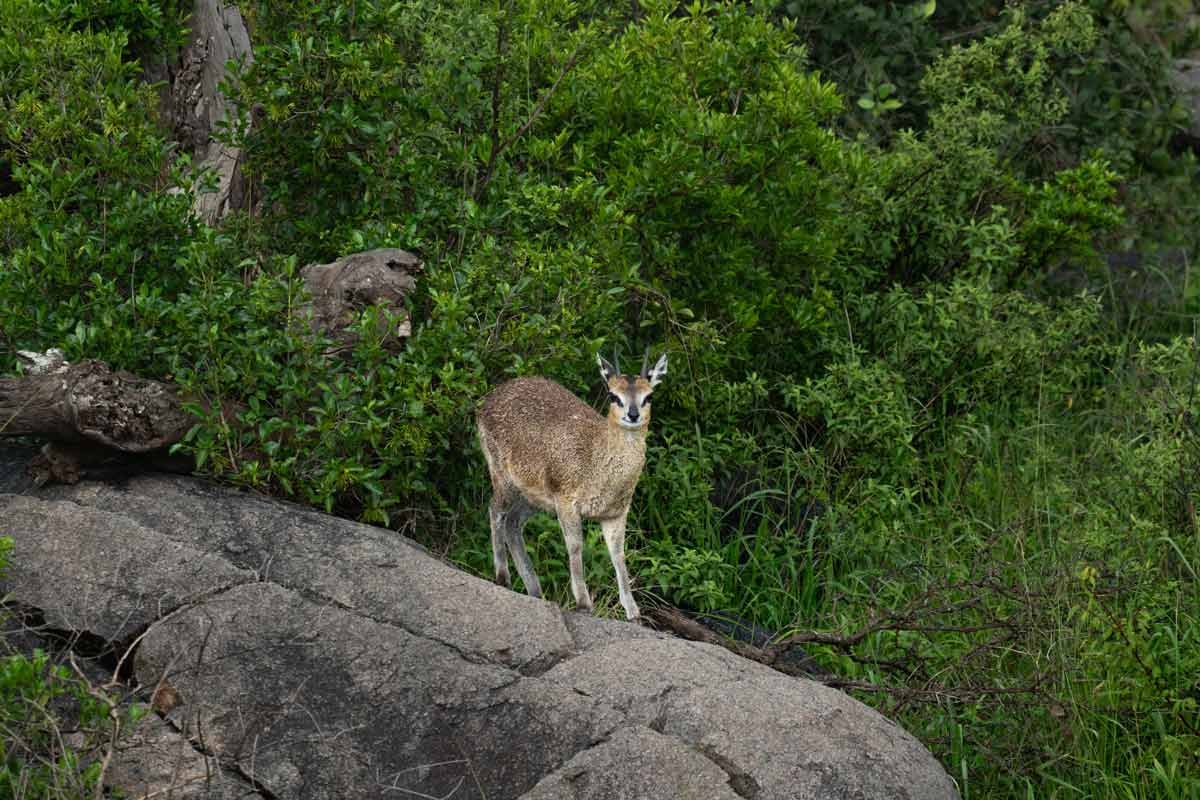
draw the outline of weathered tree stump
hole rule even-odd
[[[393,248],[381,248],[349,255],[330,263],[308,265],[301,270],[301,277],[312,299],[303,312],[308,318],[311,328],[330,337],[334,343],[327,355],[343,354],[352,350],[358,338],[354,328],[360,314],[367,308],[378,307],[388,312],[379,319],[377,330],[384,347],[393,353],[401,349],[406,338],[411,335],[411,323],[404,307],[404,297],[416,287],[416,277],[424,268],[418,257],[406,251]]]
[[[242,171],[242,151],[215,139],[214,134],[221,125],[234,124],[238,117],[233,101],[220,89],[230,63],[248,64],[253,62],[253,52],[245,23],[237,6],[216,0],[195,0],[189,17],[190,39],[166,77],[169,86],[164,109],[167,122],[184,152],[190,153],[196,176],[193,210],[199,219],[210,225],[217,225],[232,211],[248,206],[247,187]]]
[[[176,471],[186,470],[186,460],[170,458],[169,447],[180,440],[196,421],[184,409],[175,386],[142,378],[123,371],[115,371],[99,360],[87,360],[74,364],[66,363],[58,350],[42,354],[22,353],[23,358],[32,365],[28,375],[0,378],[0,436],[28,436],[50,440],[30,466],[30,473],[37,485],[53,482],[70,484],[77,482],[87,469],[124,456],[149,457],[154,467]]]
[[[184,410],[174,387],[168,384],[139,377],[127,372],[113,370],[103,362],[90,359],[74,364],[63,362],[52,371],[15,377],[0,378],[0,434],[7,436],[35,436],[67,444],[94,444],[125,453],[145,453],[166,448],[180,439],[195,422]]]

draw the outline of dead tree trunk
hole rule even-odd
[[[28,470],[38,486],[49,482],[76,483],[87,468],[131,457],[141,457],[156,468],[187,472],[190,460],[169,457],[169,447],[180,440],[196,421],[185,411],[174,386],[112,369],[96,359],[67,365],[55,351],[43,355],[25,354],[34,365],[31,375],[0,378],[0,436],[30,436],[50,440]]]
[[[94,444],[126,453],[145,453],[163,449],[178,441],[196,421],[183,408],[173,386],[112,369],[101,361],[87,360],[75,364],[65,365],[50,373],[0,378],[0,436],[35,436],[69,444]]]

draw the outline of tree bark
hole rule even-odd
[[[34,365],[33,373],[16,377],[0,377],[0,436],[29,436],[48,440],[41,453],[29,463],[28,473],[38,487],[50,482],[74,484],[88,471],[100,466],[118,465],[138,469],[149,467],[178,472],[190,471],[190,459],[170,456],[167,449],[185,435],[196,420],[184,410],[175,386],[113,370],[101,361],[87,360],[71,365],[61,361],[61,353],[27,354]]]
[[[52,373],[0,378],[0,436],[34,436],[68,444],[97,444],[123,453],[138,454],[164,449],[182,438],[195,421],[184,409],[173,386],[112,369],[102,362],[90,359],[75,364],[65,365]]]

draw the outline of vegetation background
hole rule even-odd
[[[472,432],[473,407],[492,385],[517,374],[544,374],[597,401],[596,350],[636,360],[646,346],[671,353],[671,376],[657,393],[649,457],[631,515],[629,562],[642,596],[747,618],[802,643],[851,691],[922,738],[969,797],[1200,798],[1199,357],[1195,337],[1200,186],[1186,108],[1167,80],[1171,59],[1200,47],[1200,26],[1187,0],[1083,0],[1002,5],[998,0],[707,2],[546,0],[245,0],[256,61],[233,69],[226,86],[244,111],[222,134],[245,150],[254,206],[214,231],[192,219],[186,165],[158,120],[156,88],[141,82],[143,61],[173,58],[187,31],[176,0],[0,0],[0,370],[15,370],[15,350],[54,347],[178,384],[198,399],[237,399],[248,410],[235,422],[196,404],[197,424],[182,447],[209,474],[405,532],[483,576],[489,573],[485,472]],[[298,267],[379,245],[419,252],[427,268],[411,306],[415,330],[403,354],[387,353],[370,318],[350,360],[316,359],[322,344],[284,324],[301,295]],[[527,534],[549,596],[570,602],[562,540],[552,519],[537,519]],[[594,531],[588,563],[599,609],[617,614],[615,588]],[[23,686],[39,671],[6,661]],[[20,773],[22,754],[5,750],[6,770]]]

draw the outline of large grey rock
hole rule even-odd
[[[669,640],[638,640],[600,646],[560,664],[543,676],[549,682],[591,696],[603,697],[624,713],[627,719],[671,736],[708,755],[734,779],[753,785],[755,798],[889,797],[901,800],[947,796],[951,784],[943,772],[928,770],[929,754],[922,745],[890,721],[837,690],[784,675],[710,645]],[[655,664],[654,670],[629,671],[627,664]]]
[[[296,505],[232,491],[199,481],[149,475],[118,484],[90,482],[44,489],[38,497],[68,501],[58,518],[60,528],[111,527],[114,514],[134,530],[154,529],[163,543],[213,554],[244,574],[313,596],[371,619],[402,626],[420,636],[444,643],[477,659],[495,662],[525,672],[539,672],[572,652],[574,644],[559,607],[521,595],[469,575],[428,555],[417,545],[391,532],[320,514]],[[54,562],[54,545],[39,536],[33,542],[18,540],[15,561],[38,559]],[[15,498],[7,501],[14,509],[27,500]],[[73,579],[81,585],[88,583],[89,573]],[[82,563],[55,569],[87,569]],[[5,501],[0,499],[0,516],[4,515]]]
[[[254,573],[235,567],[219,555],[164,538],[157,532],[122,514],[25,496],[7,496],[0,503],[5,534],[13,537],[14,545],[7,581],[20,590],[14,594],[21,603],[42,610],[47,624],[55,628],[93,633],[111,642],[123,642],[183,605],[255,579]]]
[[[503,796],[510,786],[527,786],[621,723],[621,715],[599,700],[527,678],[501,665],[469,660],[452,647],[323,602],[311,600],[275,584],[264,582],[238,587],[151,628],[139,651],[136,667],[140,680],[169,681],[180,701],[168,714],[193,739],[204,735],[207,746],[235,762],[239,770],[280,797],[375,797],[390,791],[446,797],[470,780],[467,797],[482,789],[487,797]]]
[[[153,715],[143,719],[132,733],[123,737],[115,751],[106,776],[106,785],[121,789],[121,796],[130,800],[149,800],[168,796],[173,800],[244,800],[263,797],[246,779],[221,766],[217,758],[204,754],[166,722]],[[163,787],[170,787],[169,793],[162,793]]]
[[[709,800],[736,800],[755,796],[749,786],[735,790],[730,784],[730,776],[711,760],[678,740],[643,727],[634,726],[620,729],[609,739],[580,753],[538,783],[533,789],[521,796],[521,800],[640,800],[644,798],[694,797]]]
[[[16,540],[15,568],[0,588],[60,625],[137,643],[133,672],[170,724],[204,755],[188,760],[159,729],[143,736],[166,753],[180,781],[152,796],[234,797],[251,790],[282,799],[423,796],[463,798],[759,798],[954,798],[956,790],[944,771],[916,740],[870,709],[832,689],[783,676],[714,647],[673,640],[627,623],[592,619],[463,574],[395,534],[190,479],[149,475],[117,483],[86,482],[36,491],[10,478],[0,499],[3,532]],[[136,772],[130,795],[151,786],[152,765]]]

